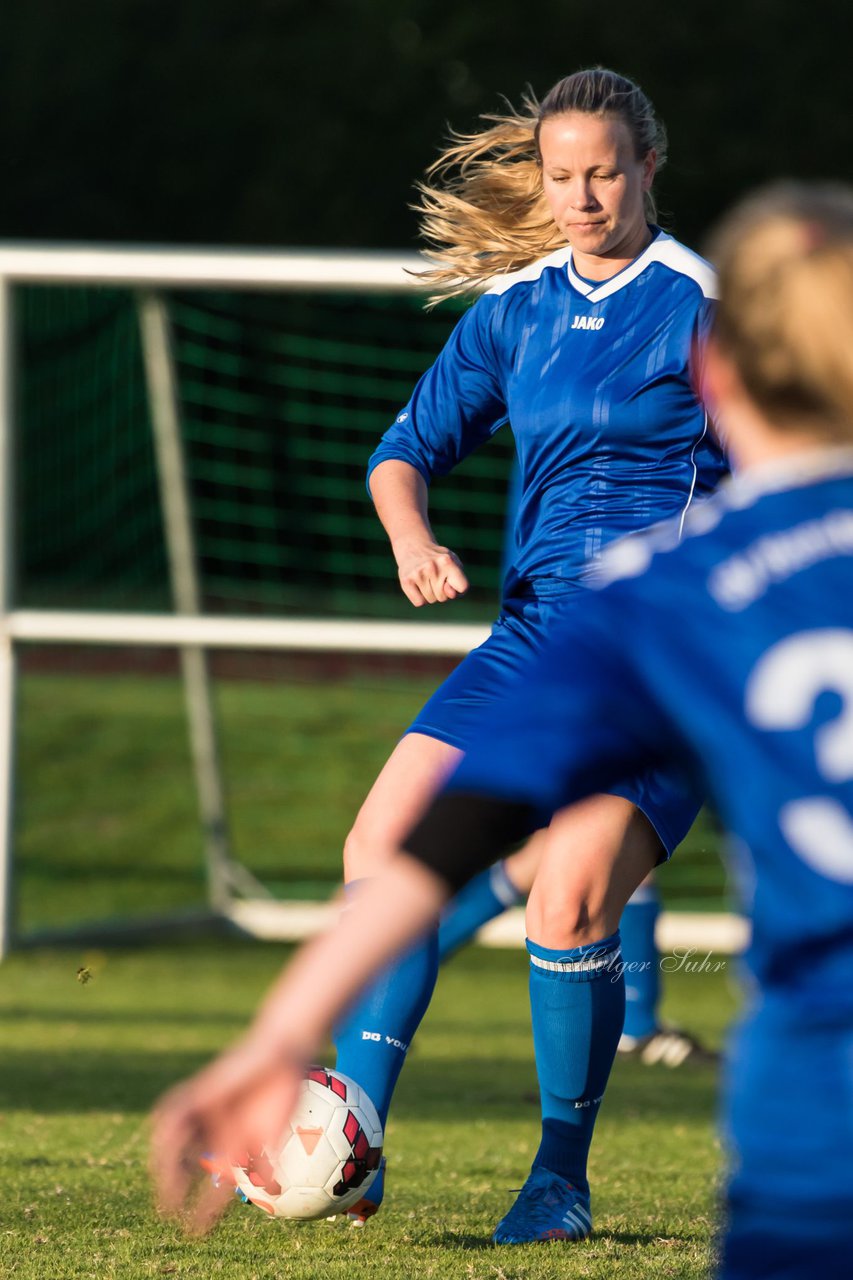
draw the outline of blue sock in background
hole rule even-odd
[[[598,942],[568,950],[550,950],[527,940],[530,957],[530,1001],[542,1113],[542,1140],[533,1164],[551,1170],[582,1191],[588,1191],[587,1158],[593,1130],[622,1029],[625,1008],[624,987],[620,963],[620,936],[618,932]]]
[[[660,996],[660,978],[659,957],[655,941],[655,929],[660,910],[657,890],[654,885],[643,884],[638,888],[625,907],[620,922],[623,962],[625,966],[625,983],[626,1005],[624,1034],[638,1039],[652,1034],[657,1028],[657,1008]]]
[[[435,931],[386,968],[351,1009],[333,1035],[337,1051],[337,1069],[354,1080],[365,1089],[375,1106],[384,1128],[393,1092],[412,1039],[430,1002],[438,971],[437,935]],[[348,893],[357,887],[361,880],[346,887]]]
[[[508,875],[503,861],[499,861],[470,880],[447,905],[441,916],[438,937],[439,959],[440,963],[465,943],[486,923],[520,902],[523,897]]]

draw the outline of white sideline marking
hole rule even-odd
[[[228,912],[230,919],[249,934],[262,939],[296,941],[310,937],[334,922],[340,910],[338,904],[315,902],[279,902],[263,900],[241,900],[233,903]],[[656,935],[658,948],[666,954],[678,949],[694,948],[703,954],[707,951],[734,954],[742,951],[749,938],[749,924],[743,917],[730,913],[663,912],[659,918]],[[490,947],[523,947],[525,942],[524,909],[518,906],[491,922],[478,934],[477,941]]]
[[[663,911],[658,919],[656,933],[657,947],[663,953],[670,953],[675,950],[695,947],[699,952],[712,951],[728,954],[738,953],[744,949],[749,937],[749,924],[744,918],[733,913],[707,913]],[[516,907],[490,922],[479,932],[478,941],[487,946],[502,947],[525,946],[524,908]]]

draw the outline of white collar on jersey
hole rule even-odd
[[[594,304],[610,296],[632,282],[650,265],[657,262],[677,273],[691,278],[699,287],[705,298],[717,298],[716,276],[712,268],[703,259],[659,228],[651,228],[657,233],[648,247],[630,264],[614,276],[597,284],[583,279],[574,271],[571,248],[567,245],[517,271],[495,276],[484,291],[491,295],[503,295],[518,285],[538,280],[546,269],[565,271],[571,284],[589,303]]]
[[[853,475],[853,445],[817,445],[785,457],[755,464],[741,472],[736,472],[720,487],[728,505],[735,507],[746,506],[764,494],[799,488],[836,476]]]
[[[598,283],[588,281],[579,276],[575,270],[571,254],[568,258],[567,269],[570,282],[592,304],[602,301],[634,281],[651,263],[658,262],[681,274],[687,275],[699,285],[705,298],[717,298],[716,276],[711,267],[704,260],[659,228],[657,232],[651,242],[637,258],[615,275]]]

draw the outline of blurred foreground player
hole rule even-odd
[[[570,614],[516,697],[509,698],[395,858],[331,931],[302,950],[269,995],[247,1037],[160,1103],[154,1134],[154,1165],[163,1207],[179,1210],[190,1193],[194,1160],[201,1150],[255,1149],[281,1129],[303,1067],[344,1006],[387,960],[427,930],[447,897],[505,847],[563,804],[596,789],[647,757],[688,759],[703,777],[728,830],[754,932],[746,960],[754,983],[752,1003],[733,1039],[724,1098],[726,1125],[734,1151],[721,1270],[724,1280],[839,1280],[850,1275],[853,1242],[853,734],[853,189],[804,185],[771,189],[738,208],[725,222],[715,248],[722,279],[717,336],[707,353],[706,378],[740,474],[690,520],[682,543],[671,526],[630,541],[614,554],[613,581],[588,601],[582,629]],[[194,1221],[203,1226],[222,1208],[227,1194],[204,1186]]]

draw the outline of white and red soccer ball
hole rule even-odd
[[[335,1070],[312,1066],[306,1073],[294,1112],[280,1141],[256,1154],[244,1154],[229,1170],[238,1190],[251,1202],[274,1217],[312,1220],[333,1215],[356,1205],[373,1182],[380,1165],[383,1136],[380,1120],[369,1097],[358,1084]]]

